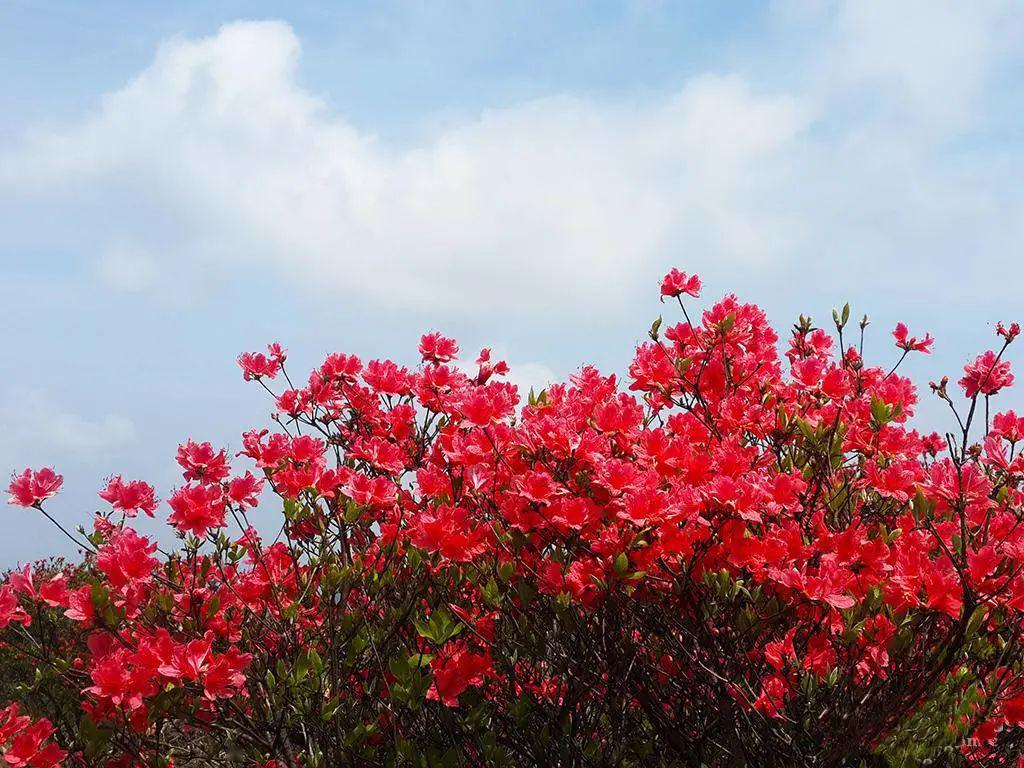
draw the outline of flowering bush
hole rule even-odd
[[[895,328],[895,366],[871,367],[862,358],[865,317],[852,344],[848,307],[834,313],[834,336],[802,317],[782,350],[762,311],[729,295],[691,322],[687,302],[700,296],[700,279],[673,270],[662,283],[662,299],[678,305],[683,321],[664,328],[660,317],[630,364],[628,388],[591,368],[520,403],[505,366],[483,350],[469,375],[455,366],[457,344],[435,332],[422,337],[418,369],[332,353],[301,388],[292,383],[281,346],[238,358],[244,375],[273,394],[275,429],[247,432],[240,461],[208,443],[187,441],[177,451],[185,482],[166,499],[179,546],[168,552],[130,527],[131,518],[160,509],[154,488],[139,480],[113,477],[99,493],[105,509],[76,534],[47,508],[63,481],[52,469],[26,470],[11,479],[10,502],[45,514],[86,552],[80,567],[15,571],[0,588],[3,652],[27,671],[6,693],[18,700],[0,711],[0,748],[8,766],[137,766],[544,765],[831,766],[960,761],[972,765],[1020,765],[1024,747],[1024,457],[1024,416],[990,412],[989,399],[1014,381],[1004,354],[1020,328],[998,326],[1001,344],[965,366],[959,397],[944,380],[930,389],[950,407],[957,428],[946,435],[920,434],[908,426],[918,394],[897,369],[908,354],[929,352],[933,340]]]

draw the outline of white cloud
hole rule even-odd
[[[963,127],[968,122],[990,70],[1001,54],[999,40],[1011,6],[1006,0],[979,0],[969,3],[927,0],[859,0],[839,4],[836,45],[833,59],[838,75],[855,85],[884,91],[888,97],[888,108],[902,117],[913,119],[920,131],[946,133]]]
[[[9,469],[70,458],[79,461],[90,462],[104,458],[134,442],[136,435],[134,423],[123,415],[109,414],[94,418],[86,418],[62,407],[43,391],[26,389],[12,389],[5,392],[0,405],[0,423],[4,424],[0,437],[0,458]]]
[[[97,274],[101,281],[115,290],[127,292],[137,292],[146,290],[157,284],[159,276],[159,269],[153,257],[142,247],[130,242],[122,241],[113,243],[101,253],[96,265]]]
[[[153,63],[124,88],[107,96],[95,116],[65,130],[35,136],[22,152],[5,160],[0,182],[35,190],[76,183],[92,188],[130,183],[170,208],[187,240],[187,251],[200,262],[267,264],[325,288],[353,290],[380,302],[474,309],[495,303],[540,308],[572,289],[579,305],[612,295],[628,283],[636,265],[662,256],[684,237],[692,248],[756,263],[791,247],[792,230],[785,218],[764,211],[758,197],[778,172],[776,157],[806,126],[809,116],[797,98],[756,94],[740,77],[697,76],[669,99],[637,104],[602,104],[564,96],[485,112],[472,121],[452,125],[408,148],[389,147],[335,115],[294,82],[300,44],[288,26],[278,23],[234,23],[205,40],[173,40],[162,46]],[[141,244],[170,266],[183,260],[156,241]],[[121,256],[105,272],[123,273]]]
[[[409,145],[392,146],[346,120],[295,81],[301,45],[287,24],[271,22],[234,22],[207,39],[173,39],[162,46],[151,64],[123,88],[106,96],[93,115],[61,130],[39,133],[0,161],[0,188],[45,196],[67,188],[145,198],[166,216],[160,230],[136,226],[129,236],[133,251],[109,247],[98,268],[108,284],[138,290],[191,271],[206,280],[232,279],[237,268],[269,269],[333,296],[352,294],[379,304],[444,311],[601,312],[675,262],[691,270],[722,262],[750,274],[767,268],[800,271],[826,253],[830,264],[861,259],[851,279],[866,280],[901,263],[916,271],[929,260],[975,248],[981,232],[996,263],[1008,262],[1024,221],[1019,191],[992,183],[1001,159],[965,154],[950,161],[943,143],[971,129],[993,72],[1012,52],[1008,3],[852,2],[779,3],[783,20],[802,14],[821,23],[822,50],[790,64],[791,81],[767,90],[751,85],[756,76],[706,74],[690,77],[675,93],[626,103],[560,96],[485,111],[473,119],[449,123]]]

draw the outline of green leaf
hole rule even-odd
[[[870,412],[873,419],[878,425],[884,425],[891,420],[893,413],[893,409],[880,398],[876,396],[872,397]]]
[[[978,605],[972,614],[968,622],[966,633],[968,639],[973,638],[977,633],[987,615],[988,611],[986,605]]]
[[[464,629],[464,625],[455,622],[448,611],[443,607],[434,610],[427,621],[419,620],[415,625],[419,635],[441,646]]]
[[[410,656],[408,660],[409,666],[415,668],[423,668],[429,665],[429,664],[436,656],[433,654],[415,653]]]
[[[358,521],[362,514],[362,509],[353,501],[351,499],[346,500],[344,518],[347,523],[354,523]]]
[[[325,722],[330,721],[337,713],[343,703],[343,699],[335,699],[327,704],[323,710],[320,718]]]
[[[629,567],[629,558],[625,552],[620,552],[615,558],[613,563],[616,574],[620,576],[625,575]]]
[[[482,591],[482,596],[486,604],[490,607],[495,607],[500,604],[502,597],[500,590],[497,583],[493,577],[488,580]]]
[[[404,683],[409,679],[412,670],[407,659],[403,657],[399,657],[391,660],[389,664],[389,669],[394,676],[400,681]]]
[[[300,683],[308,675],[311,665],[307,654],[303,653],[298,656],[296,660],[294,674],[293,676],[296,683]]]

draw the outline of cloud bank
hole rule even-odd
[[[314,278],[324,290],[352,290],[386,304],[476,309],[493,301],[544,306],[571,284],[583,299],[600,299],[628,279],[634,263],[665,252],[687,231],[693,247],[751,260],[770,259],[793,245],[785,220],[764,211],[758,197],[779,173],[778,155],[807,126],[808,114],[798,101],[788,96],[757,96],[740,77],[699,76],[665,101],[638,105],[603,105],[563,96],[486,112],[473,121],[449,126],[409,148],[392,148],[330,113],[324,102],[303,91],[294,80],[301,45],[287,24],[270,22],[228,24],[210,38],[165,43],[150,67],[104,101],[97,114],[74,127],[34,138],[22,155],[9,164],[8,179],[24,187],[132,185],[169,207],[184,229],[186,249],[201,261],[271,265],[302,281]],[[150,273],[117,250],[118,274]],[[158,254],[165,245],[148,242],[147,250]]]
[[[628,102],[558,96],[484,111],[473,119],[445,124],[400,147],[352,124],[297,83],[301,44],[289,26],[278,22],[236,22],[207,38],[166,41],[149,66],[77,124],[35,133],[3,160],[0,187],[33,195],[121,196],[159,218],[163,226],[133,227],[130,205],[123,221],[106,222],[94,268],[106,285],[120,290],[143,291],[180,275],[226,280],[246,269],[269,269],[319,293],[352,295],[382,306],[422,308],[437,313],[473,313],[489,308],[536,313],[552,307],[584,312],[617,300],[670,262],[693,268],[725,262],[745,271],[803,268],[824,251],[834,263],[848,257],[886,264],[899,257],[912,268],[959,247],[1006,248],[1021,235],[1021,194],[1006,194],[1005,157],[950,146],[979,127],[975,112],[990,82],[1016,56],[1006,19],[1021,21],[1005,4],[855,3],[778,5],[781,22],[815,27],[824,45],[805,54],[808,75],[784,83],[756,87],[751,73],[705,73],[688,78],[675,92]]]
[[[121,414],[108,414],[95,418],[83,416],[64,407],[46,392],[22,387],[6,389],[0,401],[0,422],[4,427],[0,440],[0,467],[13,467],[32,462],[49,463],[56,457],[89,463],[99,462],[136,441],[136,428],[132,421]]]

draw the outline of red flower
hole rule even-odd
[[[448,644],[429,665],[434,677],[433,686],[427,691],[427,697],[432,700],[439,700],[445,705],[451,707],[458,706],[458,696],[470,687],[477,687],[483,684],[487,675],[492,672],[493,663],[489,653],[475,653],[468,650],[461,644]]]
[[[481,527],[477,528],[472,527],[468,511],[462,508],[448,505],[442,505],[435,510],[423,512],[418,518],[411,540],[414,545],[429,552],[439,553],[442,557],[455,562],[468,562],[485,551],[487,546],[487,530]]]
[[[0,629],[3,629],[13,622],[16,622],[28,627],[32,621],[29,616],[20,606],[16,595],[9,585],[5,584],[0,587]]]
[[[353,473],[343,487],[346,494],[358,504],[369,507],[382,508],[393,505],[396,500],[396,491],[394,482],[386,477],[369,477],[360,473]]]
[[[794,639],[796,632],[796,627],[789,630],[785,637],[779,640],[766,643],[764,650],[765,660],[777,671],[781,672],[787,661],[795,658]]]
[[[3,760],[9,768],[59,768],[67,754],[52,742],[48,741],[56,731],[50,721],[44,718],[33,722],[30,717],[21,714],[17,704],[11,704],[0,711],[0,747],[3,751]],[[2,745],[10,743],[5,749]]]
[[[243,372],[243,376],[246,381],[253,380],[258,380],[264,377],[274,379],[281,369],[286,358],[286,353],[278,343],[268,344],[268,354],[245,352],[238,357],[237,361]]]
[[[919,463],[909,459],[904,461],[896,462],[880,470],[876,461],[867,462],[864,469],[864,483],[866,487],[882,496],[904,502],[908,501],[915,493],[915,483],[920,479],[921,471]]]
[[[839,610],[844,610],[856,604],[856,600],[848,593],[848,586],[853,579],[853,575],[837,566],[830,560],[822,563],[816,576],[807,576],[804,581],[806,594],[812,599],[824,602]]]
[[[459,349],[454,339],[445,337],[436,332],[432,332],[422,336],[418,349],[424,361],[440,364],[454,360],[458,354]]]
[[[111,585],[120,590],[130,586],[136,586],[147,583],[151,580],[153,572],[159,564],[158,560],[151,555],[157,550],[157,544],[139,536],[133,529],[125,529],[118,533],[114,539],[100,548],[96,560],[97,566],[107,577]]]
[[[1005,339],[1006,343],[1012,342],[1021,332],[1021,326],[1015,322],[1008,327],[1007,327],[1001,322],[997,322],[997,334]]]
[[[186,480],[207,483],[216,483],[225,479],[230,472],[225,450],[215,452],[210,442],[196,443],[190,439],[178,446],[177,461],[186,471],[182,474]]]
[[[152,518],[157,505],[157,501],[154,494],[154,487],[142,481],[131,481],[125,482],[119,475],[109,481],[107,486],[99,492],[99,497],[112,505],[114,510],[122,512],[129,517],[135,517],[140,510],[148,516]]]
[[[896,325],[892,335],[898,348],[907,352],[914,351],[929,353],[935,340],[928,333],[920,340],[916,337],[910,337],[908,330],[905,324],[901,322]]]
[[[68,607],[64,614],[69,618],[74,621],[84,624],[90,624],[95,616],[95,608],[92,599],[92,588],[87,585],[70,592],[68,596]]]
[[[1007,721],[1010,725],[1019,726],[1024,725],[1024,695],[1020,695],[1009,699],[1003,702],[1002,707],[1002,712]]]
[[[84,690],[99,698],[106,699],[116,706],[120,705],[125,698],[129,691],[130,673],[122,656],[113,654],[101,660],[94,666],[90,674],[93,684]]]
[[[38,596],[43,602],[52,607],[65,607],[68,605],[69,593],[65,578],[61,576],[56,576],[40,585],[38,592]]]
[[[44,501],[56,495],[59,491],[63,482],[63,477],[55,472],[52,468],[44,468],[34,471],[27,468],[19,475],[14,475],[8,488],[10,496],[7,503],[24,507],[31,507],[38,506]]]
[[[986,395],[993,395],[1000,390],[1013,384],[1014,378],[1010,370],[1010,363],[1004,360],[1000,360],[994,351],[988,350],[964,367],[964,375],[959,381],[960,386],[964,389],[966,396],[971,398],[980,393]]]
[[[926,603],[928,607],[947,614],[953,618],[959,618],[962,605],[962,590],[959,579],[952,568],[942,569],[931,567],[924,577],[924,582],[927,594],[927,599]]]
[[[228,485],[228,498],[233,502],[243,507],[253,507],[257,505],[259,496],[263,488],[263,480],[254,476],[251,472],[247,471],[244,476],[233,478]]]
[[[194,485],[184,487],[175,492],[168,501],[173,511],[168,521],[180,531],[192,533],[201,538],[205,537],[211,528],[217,528],[225,526],[225,502],[222,489],[219,485]]]
[[[409,392],[411,387],[411,378],[407,369],[398,367],[394,362],[375,360],[368,363],[363,373],[364,380],[372,389],[381,394],[403,395]]]
[[[474,381],[477,385],[482,385],[486,384],[492,375],[505,376],[509,371],[509,367],[506,361],[491,362],[491,349],[485,348],[480,351],[476,364],[478,367],[478,371]]]
[[[502,417],[503,409],[502,403],[495,397],[493,393],[483,388],[476,388],[470,392],[461,405],[461,412],[468,422],[476,426],[485,427],[497,421]]]
[[[770,675],[763,680],[760,694],[754,703],[754,708],[773,718],[782,718],[783,710],[788,689],[786,678],[780,675]]]
[[[993,417],[992,424],[991,433],[1011,442],[1017,442],[1024,439],[1024,417],[1020,417],[1012,410],[1002,413],[997,414]]]
[[[322,379],[353,384],[362,370],[362,362],[357,356],[338,353],[329,354],[317,372]]]
[[[213,659],[207,667],[203,676],[204,695],[207,699],[230,698],[245,686],[246,678],[244,671],[252,659],[251,655],[240,653],[235,647],[231,647],[227,652]]]
[[[683,294],[686,294],[695,298],[699,297],[702,286],[700,278],[696,275],[688,275],[674,268],[662,279],[661,286],[661,296],[677,297]]]
[[[166,663],[159,667],[160,674],[172,680],[180,681],[185,680],[199,680],[207,668],[212,645],[212,637],[208,636],[200,640],[196,639],[174,649],[172,657]]]

